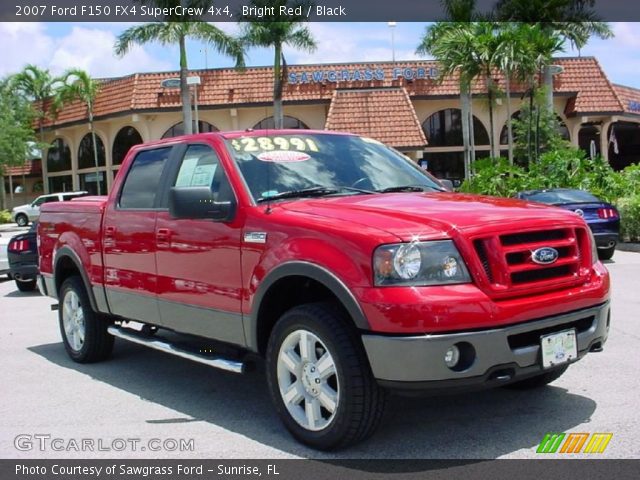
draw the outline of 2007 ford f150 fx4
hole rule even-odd
[[[381,420],[387,389],[450,391],[507,385],[525,388],[547,385],[588,352],[601,351],[609,330],[609,275],[597,256],[590,229],[575,213],[523,201],[450,193],[406,157],[374,140],[352,135],[319,131],[284,130],[199,134],[133,146],[114,180],[109,197],[86,197],[69,202],[43,204],[38,230],[41,291],[59,300],[59,323],[66,351],[77,362],[95,362],[109,357],[116,336],[223,369],[242,373],[251,358],[264,357],[268,386],[275,408],[289,431],[302,442],[320,449],[345,447],[370,435]]]

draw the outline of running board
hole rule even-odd
[[[114,336],[167,353],[194,361],[215,368],[235,373],[245,373],[245,363],[220,357],[202,355],[178,347],[168,342],[139,334],[137,331],[115,326],[108,326],[108,333]]]

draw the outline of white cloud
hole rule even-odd
[[[80,27],[73,27],[68,35],[59,40],[57,47],[51,59],[50,66],[51,70],[58,73],[70,68],[80,68],[85,70],[95,77],[105,77],[120,76],[138,72],[171,69],[171,63],[163,60],[153,58],[141,46],[134,46],[128,54],[121,58],[116,57],[113,53],[113,47],[116,40],[115,34],[108,30]]]
[[[580,53],[584,56],[595,56],[602,66],[608,78],[613,82],[631,86],[640,87],[640,80],[638,76],[640,69],[640,23],[613,23],[611,26],[615,36],[611,39],[604,40],[592,38],[587,45]],[[577,51],[567,50],[568,55],[578,55]]]
[[[144,47],[134,46],[129,53],[122,58],[117,58],[113,53],[113,47],[117,36],[109,29],[109,25],[93,26],[75,26],[66,35],[55,37],[47,32],[47,25],[42,23],[0,23],[0,38],[3,38],[3,51],[0,63],[0,76],[17,72],[29,63],[50,69],[53,74],[59,74],[70,68],[78,68],[86,70],[94,77],[105,77],[120,76],[138,72],[172,69],[172,63],[164,58],[154,58]]]
[[[2,53],[0,57],[0,76],[14,73],[22,69],[26,64],[31,63],[41,66],[48,63],[54,49],[53,40],[45,34],[46,24],[41,23],[21,22],[0,22],[0,38],[2,38]]]

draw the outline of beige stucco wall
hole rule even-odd
[[[117,167],[112,167],[112,155],[113,141],[122,127],[131,126],[138,130],[144,142],[161,138],[164,133],[174,125],[182,121],[182,115],[180,111],[169,112],[130,114],[95,122],[96,133],[102,140],[105,146],[106,165],[99,169],[107,173],[107,185],[110,189]],[[199,110],[199,120],[209,122],[222,131],[247,129],[252,127],[260,121],[272,115],[273,109],[269,106]],[[57,172],[50,175],[73,175],[73,189],[80,189],[79,174],[93,172],[94,168],[78,170],[78,148],[83,136],[90,132],[87,124],[61,128],[47,133],[47,142],[59,137],[63,138],[70,147],[72,160],[72,170],[68,172]],[[329,106],[326,102],[307,105],[284,106],[284,114],[297,118],[313,129],[324,129]],[[418,119],[421,124],[430,116],[443,109],[452,108],[461,108],[459,98],[441,99],[413,100],[413,104]],[[554,106],[557,113],[565,122],[569,130],[572,143],[578,145],[578,134],[581,124],[586,121],[602,121],[606,129],[614,118],[593,118],[577,117],[568,119],[563,115],[567,99],[563,97],[554,98]],[[495,125],[494,140],[498,144],[501,131],[506,122],[507,116],[506,99],[502,98],[494,110]],[[473,113],[489,133],[489,110],[486,98],[474,98],[473,103]],[[461,147],[427,147],[428,152],[461,150]],[[511,103],[512,114],[519,110],[523,100],[514,96]],[[421,158],[421,152],[408,152],[413,159]],[[43,161],[43,177],[47,179],[46,161]],[[49,193],[48,181],[44,181],[45,190]],[[477,148],[481,150],[488,150],[488,146]],[[604,136],[601,142],[607,142]]]

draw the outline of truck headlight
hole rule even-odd
[[[374,284],[378,286],[390,286],[395,285],[420,286],[467,283],[471,281],[467,268],[452,240],[443,241],[428,241],[385,245],[378,247],[374,253],[373,263],[374,271]]]

